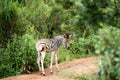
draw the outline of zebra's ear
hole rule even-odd
[[[63,34],[64,39],[65,38],[68,38],[68,35],[67,34]]]
[[[65,38],[69,38],[73,36],[71,34],[67,34],[67,33],[62,36]]]
[[[69,38],[73,37],[72,36],[72,34],[69,34]]]

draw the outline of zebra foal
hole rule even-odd
[[[44,65],[44,60],[46,53],[47,52],[51,52],[51,58],[50,69],[50,73],[53,73],[52,68],[52,66],[54,58],[55,58],[56,66],[59,71],[58,61],[57,54],[57,52],[58,50],[61,45],[64,45],[68,50],[70,46],[68,42],[70,35],[71,34],[62,34],[64,35],[60,35],[53,37],[55,38],[47,39],[43,39],[39,40],[36,44],[36,49],[38,53],[37,62],[39,69],[39,70],[43,75],[44,76],[45,76]]]

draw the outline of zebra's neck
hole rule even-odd
[[[60,36],[56,36],[55,35],[54,40],[58,47],[60,47],[62,45],[63,41],[62,37]]]

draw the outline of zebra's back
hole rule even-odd
[[[48,52],[50,52],[59,48],[56,46],[56,41],[53,39],[42,39],[38,41],[36,45],[37,52],[38,51],[42,51],[43,49]]]

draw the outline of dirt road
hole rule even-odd
[[[96,57],[90,57],[88,58],[84,58],[73,60],[74,61],[60,63],[59,65],[61,69],[59,72],[57,72],[55,66],[53,66],[53,69],[54,73],[52,74],[50,74],[50,72],[49,68],[47,68],[45,69],[46,75],[47,76],[43,76],[39,74],[41,73],[38,72],[36,72],[29,74],[25,74],[14,76],[8,77],[0,80],[75,80],[71,78],[70,77],[78,75],[79,76],[84,75],[88,75],[96,73],[98,69],[98,58]]]

